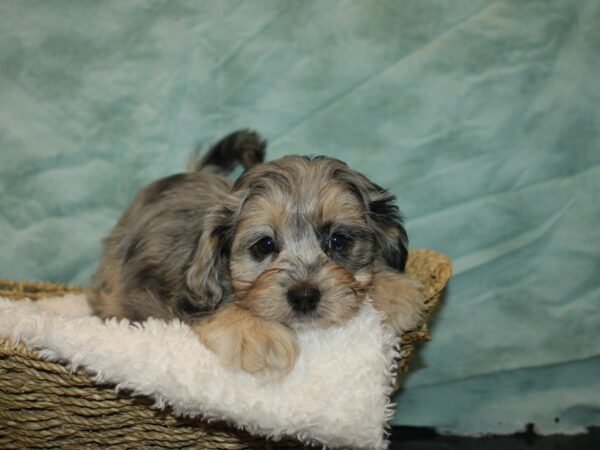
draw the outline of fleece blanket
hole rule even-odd
[[[307,330],[299,334],[300,356],[292,372],[281,381],[267,381],[241,371],[234,372],[223,369],[215,355],[202,344],[187,325],[179,321],[167,322],[151,319],[139,325],[117,320],[104,321],[92,316],[83,294],[72,295],[35,301],[0,298],[0,335],[38,349],[44,358],[65,362],[72,368],[83,368],[94,376],[95,382],[115,384],[117,389],[128,389],[135,395],[145,395],[153,398],[158,409],[169,405],[177,415],[223,420],[255,434],[278,438],[292,436],[305,443],[325,445],[331,448],[365,448],[382,449],[387,447],[385,426],[394,413],[389,399],[395,374],[394,361],[399,340],[389,328],[381,324],[380,315],[368,302],[353,320],[341,326],[324,330]]]

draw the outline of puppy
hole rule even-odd
[[[283,376],[293,367],[298,353],[295,331],[301,327],[325,327],[342,323],[354,315],[368,295],[398,333],[414,328],[419,322],[424,303],[420,285],[404,274],[407,257],[407,237],[394,196],[342,162],[326,157],[289,156],[263,164],[266,144],[255,132],[243,130],[228,135],[216,144],[186,173],[170,176],[151,184],[138,193],[104,243],[104,251],[89,294],[89,302],[96,315],[105,318],[114,317],[140,321],[153,317],[167,320],[177,318],[189,323],[202,342],[215,352],[228,368]],[[224,176],[240,163],[246,170],[233,184]]]

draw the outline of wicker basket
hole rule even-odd
[[[0,448],[149,448],[250,449],[279,448],[299,449],[304,447],[295,441],[273,442],[235,429],[225,424],[208,424],[201,421],[175,417],[168,411],[160,411],[150,408],[152,400],[141,397],[132,397],[122,392],[116,393],[112,386],[98,386],[81,370],[72,373],[62,365],[42,360],[34,351],[0,337]],[[451,274],[451,264],[447,256],[428,250],[413,250],[410,254],[407,270],[425,286],[427,298],[427,316],[433,310]],[[0,280],[0,295],[7,297],[36,299],[71,292],[82,292],[81,288],[62,284]],[[399,365],[400,371],[406,371],[416,342],[428,340],[427,325],[423,324],[421,328],[406,334],[402,341]]]

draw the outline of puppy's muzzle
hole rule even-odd
[[[321,298],[321,294],[318,288],[308,285],[302,285],[290,289],[287,293],[287,300],[294,311],[301,314],[306,314],[315,310]]]

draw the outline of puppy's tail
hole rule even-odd
[[[198,157],[201,150],[197,149],[188,166],[188,171],[208,171],[223,175],[230,173],[239,163],[246,169],[260,163],[264,160],[267,143],[260,135],[251,130],[244,129],[236,131],[226,136],[216,143],[202,157]]]

